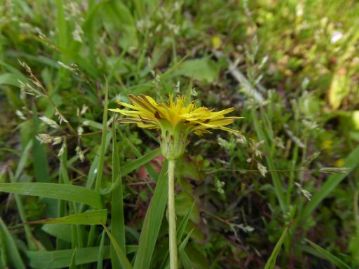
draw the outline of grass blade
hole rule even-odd
[[[183,242],[183,238],[187,229],[187,226],[194,207],[195,205],[195,203],[193,203],[191,207],[188,210],[186,214],[182,219],[177,228],[177,233],[176,231],[177,236],[177,240],[178,242]],[[163,257],[164,257],[160,268],[165,268],[168,263],[169,250],[168,249],[163,253]],[[183,252],[184,258],[186,255],[184,248],[181,254],[180,252],[180,257],[182,261],[183,267],[184,265],[184,264],[181,256]],[[192,234],[192,231],[189,233]],[[179,244],[181,245],[183,243]]]
[[[75,248],[72,256],[70,266],[69,264],[69,269],[75,269],[76,267],[76,258],[77,248]]]
[[[71,242],[72,238],[71,233],[71,228],[69,225],[63,224],[44,224],[41,229],[48,234],[53,236],[57,238],[67,242]]]
[[[132,15],[130,10],[127,7],[127,6],[120,1],[105,1],[101,8],[101,12],[102,10],[101,16],[105,16],[102,14],[106,14],[105,19],[111,24],[116,27],[119,32],[123,33],[123,37],[119,44],[124,50],[128,50],[131,47],[137,47],[138,45],[137,30],[135,24],[135,20]]]
[[[56,0],[57,14],[56,20],[57,30],[58,45],[60,49],[64,51],[67,50],[68,46],[68,29],[65,16],[64,4],[62,0]]]
[[[0,236],[1,240],[0,242],[4,243],[2,247],[4,247],[8,258],[10,263],[13,267],[10,268],[21,269],[25,269],[25,266],[20,255],[16,245],[12,236],[2,219],[0,217]]]
[[[167,202],[167,162],[165,162],[163,166],[157,182],[155,191],[152,198],[144,220],[140,237],[138,249],[134,265],[134,269],[139,269],[148,268],[151,262],[152,256],[155,246],[160,229],[164,214]]]
[[[16,75],[11,73],[5,73],[0,75],[0,85],[9,85],[19,87],[20,85],[19,81],[19,76]]]
[[[35,182],[33,183],[0,183],[0,192],[5,192],[25,195],[36,196],[70,201],[77,202],[89,205],[95,208],[101,208],[102,204],[100,195],[96,192],[79,186],[51,183],[41,183]]]
[[[284,241],[287,236],[288,232],[288,227],[286,227],[283,231],[281,236],[275,246],[273,250],[271,255],[267,261],[265,267],[265,269],[274,269],[276,264],[276,261],[281,249],[281,247]]]
[[[30,266],[34,268],[61,268],[68,267],[71,263],[73,255],[75,257],[76,265],[86,264],[89,263],[96,262],[98,258],[98,254],[100,250],[99,246],[94,247],[84,248],[77,248],[75,253],[75,249],[71,249],[50,251],[27,251],[26,253],[28,258],[30,262]],[[110,246],[103,246],[104,259],[108,259]]]
[[[29,249],[37,249],[35,239],[28,224],[26,224],[27,220],[23,204],[21,198],[16,193],[14,196],[19,214],[21,220],[24,225],[25,236],[28,244]],[[30,140],[25,147],[22,153],[14,176],[10,173],[10,181],[13,183],[18,181],[28,161],[30,155],[30,151],[32,147],[32,141]]]
[[[42,220],[35,221],[29,222],[35,224],[39,223],[54,224],[73,224],[86,225],[90,225],[105,224],[107,219],[107,210],[105,209],[101,209],[99,210],[91,210],[86,212],[75,214],[70,215],[63,217],[46,219]]]
[[[132,269],[132,267],[126,256],[122,250],[121,249],[117,241],[111,233],[107,228],[107,227],[103,225],[103,227],[109,238],[110,238],[111,244],[115,250],[118,258],[119,262],[123,268],[124,269]]]
[[[114,122],[112,133],[113,140],[112,163],[112,184],[116,184],[116,186],[113,190],[111,194],[111,201],[112,199],[111,208],[111,230],[112,234],[119,244],[119,246],[124,253],[125,251],[125,232],[124,211],[122,181],[122,177],[120,171],[119,145],[117,140],[116,131],[116,125]],[[113,268],[120,268],[117,257],[116,256],[116,252],[114,248],[111,248],[111,262]]]
[[[351,269],[351,267],[336,256],[331,253],[327,250],[318,245],[313,242],[309,240],[306,240],[306,241],[310,246],[305,247],[304,250],[309,253],[317,257],[322,258],[328,261],[340,269]]]
[[[260,141],[264,141],[264,147],[266,151],[265,158],[266,156],[266,161],[269,169],[271,173],[275,193],[282,211],[284,213],[286,213],[287,207],[286,200],[285,200],[283,184],[282,185],[281,179],[277,172],[276,173],[276,168],[270,153],[271,152],[270,148],[270,144],[274,139],[268,130],[267,132],[266,129],[267,128],[263,128],[258,120],[256,113],[253,110],[252,113],[251,113],[256,133]],[[263,114],[262,112],[263,119],[264,118],[265,118]]]
[[[98,255],[97,260],[97,269],[103,269],[104,252],[105,233],[104,230],[102,233],[100,242]],[[113,268],[115,268],[114,266]]]
[[[100,148],[98,165],[97,174],[95,185],[95,190],[99,192],[102,186],[104,162],[106,149],[107,126],[108,112],[108,84],[106,80],[105,94],[104,107],[102,123],[102,131],[101,144]],[[93,225],[90,229],[88,236],[87,246],[92,246],[94,242],[95,238],[95,232],[96,234],[95,228]]]
[[[121,170],[121,175],[124,176],[139,168],[152,160],[161,154],[161,152],[160,148],[158,148],[156,149],[151,151],[147,153],[141,157],[135,160],[129,162],[124,165]]]
[[[192,234],[193,230],[191,230],[184,239],[181,243],[179,247],[179,255],[184,268],[186,269],[193,268],[193,267],[192,263],[190,259],[186,253],[185,249]]]
[[[24,149],[22,152],[21,157],[19,160],[15,173],[14,177],[16,181],[18,181],[20,177],[20,176],[24,169],[26,165],[29,158],[30,153],[33,143],[33,142],[31,139],[24,148]]]
[[[102,133],[100,150],[99,155],[99,161],[98,165],[97,176],[95,186],[95,190],[99,191],[102,185],[102,179],[103,173],[104,161],[106,145],[107,126],[108,112],[108,108],[107,110],[108,104],[108,86],[106,81],[105,93],[104,108],[102,123]]]
[[[301,216],[301,220],[305,220],[309,218],[313,211],[318,207],[322,200],[326,198],[337,186],[345,177],[359,165],[359,146],[357,146],[349,155],[345,160],[344,167],[349,168],[343,173],[330,175],[328,179],[322,186],[313,196],[310,201],[305,207]]]
[[[99,159],[99,155],[97,154],[94,158],[91,164],[87,179],[86,184],[86,188],[87,188],[91,189],[93,186],[95,182],[98,169]],[[105,149],[105,153],[106,152],[111,140],[112,134],[110,133],[108,133],[106,137]]]
[[[37,115],[37,112],[35,106],[33,109],[34,116],[33,114],[33,136],[32,141],[33,139],[32,153],[33,161],[34,175],[37,180],[37,181],[48,182],[49,182],[50,178],[49,171],[48,159],[45,147],[45,145],[40,143],[38,139],[35,137],[37,136],[40,129],[40,121]]]

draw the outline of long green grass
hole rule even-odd
[[[185,156],[177,162],[176,181],[177,242],[181,268],[319,268],[357,268],[359,264],[359,216],[358,203],[359,127],[358,112],[359,98],[358,79],[359,3],[353,0],[255,1],[170,1],[148,0],[120,1],[71,1],[67,0],[43,1],[0,0],[0,268],[103,268],[166,269],[169,263],[167,222],[167,163],[161,158],[157,133],[123,125],[107,108],[117,107],[117,100],[127,101],[128,94],[147,94],[162,102],[170,96],[179,94],[209,107],[218,108],[233,106],[241,118],[232,127],[241,131],[243,138],[217,133],[192,139]]]

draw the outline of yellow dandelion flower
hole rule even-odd
[[[219,111],[214,111],[205,107],[198,107],[192,102],[186,105],[184,97],[178,97],[175,101],[171,96],[168,103],[157,103],[154,99],[149,96],[141,95],[137,96],[131,95],[129,97],[131,104],[122,102],[118,103],[125,108],[110,109],[111,111],[119,113],[126,116],[120,121],[124,123],[135,123],[139,128],[157,129],[161,130],[161,144],[162,154],[168,159],[176,159],[182,155],[187,144],[187,138],[190,133],[194,133],[197,135],[201,135],[205,133],[209,133],[211,129],[218,129],[239,135],[239,131],[231,129],[225,126],[233,123],[234,120],[241,117],[225,116],[235,109],[229,108]]]
[[[335,166],[341,168],[342,166],[343,168],[345,164],[345,160],[343,159],[339,159],[335,162]]]
[[[211,38],[212,47],[217,50],[218,49],[222,46],[222,41],[220,37],[221,36],[216,35]]]
[[[158,129],[161,131],[161,150],[163,155],[168,161],[168,208],[169,230],[169,243],[170,265],[170,269],[177,269],[178,265],[176,235],[176,224],[175,203],[174,199],[175,193],[175,179],[174,175],[176,159],[180,157],[184,152],[189,134],[192,133],[199,135],[210,132],[211,129],[219,129],[239,135],[239,131],[225,127],[240,117],[226,116],[235,109],[230,108],[219,111],[214,111],[205,107],[199,107],[192,103],[187,104],[184,97],[179,97],[175,100],[170,96],[168,103],[157,103],[153,98],[143,95],[137,96],[129,95],[130,103],[118,102],[123,107],[109,110],[125,115],[120,122],[127,123],[135,123],[139,128]]]
[[[325,150],[329,152],[332,151],[333,147],[333,140],[329,139],[327,139],[323,141],[321,145],[321,149]]]

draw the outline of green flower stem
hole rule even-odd
[[[176,224],[175,201],[175,195],[174,191],[175,183],[174,175],[175,165],[175,160],[170,159],[168,162],[168,207],[169,229],[169,242],[170,264],[170,269],[177,269],[178,267],[178,262],[176,235]]]

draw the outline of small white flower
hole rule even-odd
[[[258,161],[257,166],[257,167],[260,173],[264,178],[265,176],[266,175],[268,171],[266,167],[260,163]]]
[[[80,137],[83,133],[84,131],[84,130],[80,125],[77,129],[77,132]]]
[[[76,24],[74,31],[72,33],[73,39],[81,43],[82,43],[82,42],[83,31],[80,25]]]
[[[26,120],[26,118],[22,112],[23,111],[17,110],[16,111],[16,115],[22,120]]]
[[[254,230],[254,228],[253,227],[248,225],[239,224],[236,226],[244,232],[247,233],[253,232]]]
[[[54,137],[53,140],[52,145],[56,145],[61,143],[63,139],[62,138],[61,136],[56,136],[58,137]]]
[[[83,105],[80,112],[80,115],[82,115],[86,113],[89,107],[85,105]]]
[[[75,150],[81,162],[83,162],[85,158],[84,153],[81,148],[80,146],[77,146]]]
[[[301,186],[301,184],[297,183],[294,184],[297,186],[297,187],[300,193],[309,201],[311,200],[312,194]]]
[[[42,121],[46,124],[55,129],[58,128],[59,128],[59,126],[54,120],[50,119],[49,118],[45,116],[41,116],[40,119]]]
[[[61,147],[59,151],[57,156],[60,157],[62,156],[65,150],[66,146],[66,143],[65,140]]]
[[[58,64],[62,67],[70,71],[75,71],[74,68],[70,67],[72,66],[67,65],[64,63],[60,61],[57,61]]]
[[[332,34],[331,39],[331,43],[333,44],[337,42],[343,38],[343,33],[339,31],[334,31]]]
[[[42,133],[43,134],[38,134],[36,137],[37,140],[42,144],[48,144],[52,143],[53,139],[50,135]]]

